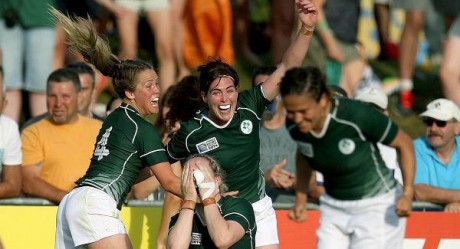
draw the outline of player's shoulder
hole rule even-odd
[[[224,196],[226,197],[221,197],[223,198],[222,205],[225,206],[230,207],[231,209],[235,208],[242,211],[249,211],[253,212],[253,208],[251,203],[247,200],[243,198],[235,196]]]

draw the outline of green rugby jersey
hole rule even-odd
[[[265,184],[262,172],[259,167],[260,158],[260,154],[259,150],[260,146],[259,134],[261,117],[266,107],[270,102],[265,99],[260,86],[253,89],[239,93],[237,108],[233,117],[227,124],[220,126],[216,124],[207,117],[207,109],[200,112],[195,115],[194,119],[186,122],[182,122],[180,130],[173,135],[167,146],[167,154],[174,160],[182,160],[188,156],[194,154],[207,154],[214,157],[219,163],[226,173],[226,177],[225,181],[231,191],[238,190],[239,192],[238,196],[244,198],[252,203],[256,202],[265,196]]]
[[[242,238],[229,248],[242,249],[251,249],[255,248],[255,235],[257,230],[254,211],[251,204],[248,201],[241,198],[236,198],[231,196],[227,196],[221,198],[217,204],[220,212],[225,220],[230,220],[238,222],[246,232]],[[202,223],[201,219],[196,212],[193,218],[191,241],[189,248],[193,249],[210,248],[216,248],[208,232],[206,225]],[[174,226],[180,214],[177,214],[171,218],[170,228]]]
[[[399,128],[387,117],[369,105],[358,101],[338,97],[334,102],[323,128],[319,134],[313,132],[305,133],[299,131],[291,121],[287,123],[290,134],[297,143],[300,153],[305,156],[312,168],[322,173],[324,177],[324,184],[327,194],[337,199],[344,200],[356,200],[376,196],[387,192],[396,186],[392,171],[386,167],[377,147],[377,143],[389,144],[395,137]]]
[[[77,186],[91,186],[104,191],[116,200],[118,209],[120,209],[128,193],[135,182],[141,169],[145,167],[168,161],[162,140],[157,128],[140,116],[138,112],[131,106],[123,102],[122,105],[111,113],[105,120],[97,137],[95,149],[92,156],[90,166],[85,175],[77,181]]]

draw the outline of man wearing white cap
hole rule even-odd
[[[371,104],[387,116],[388,116],[388,109],[387,111],[388,103],[388,98],[384,91],[379,88],[368,87],[360,90],[355,97],[355,99]],[[377,144],[380,154],[386,165],[386,166],[394,171],[394,177],[401,186],[403,183],[401,170],[398,162],[397,151],[392,147],[379,143]]]
[[[425,132],[425,136],[419,138],[414,141],[415,154],[416,158],[415,193],[415,199],[419,201],[425,201],[446,204],[445,211],[452,212],[460,212],[460,145],[459,147],[460,138],[458,135],[460,131],[460,111],[457,105],[453,102],[444,98],[440,98],[430,102],[427,106],[427,110],[419,115],[422,117],[426,127]]]

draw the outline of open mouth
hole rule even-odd
[[[225,111],[230,109],[231,105],[229,104],[225,105],[219,105],[219,110]]]
[[[158,106],[159,104],[159,98],[158,97],[154,98],[154,99],[150,101],[151,105],[153,105]]]

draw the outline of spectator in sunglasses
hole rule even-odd
[[[427,106],[427,110],[420,115],[423,119],[425,126],[425,136],[419,138],[414,141],[416,160],[415,189],[415,199],[419,201],[426,201],[445,205],[444,211],[449,212],[460,212],[460,138],[458,135],[460,131],[460,109],[454,102],[441,98],[430,102]]]

